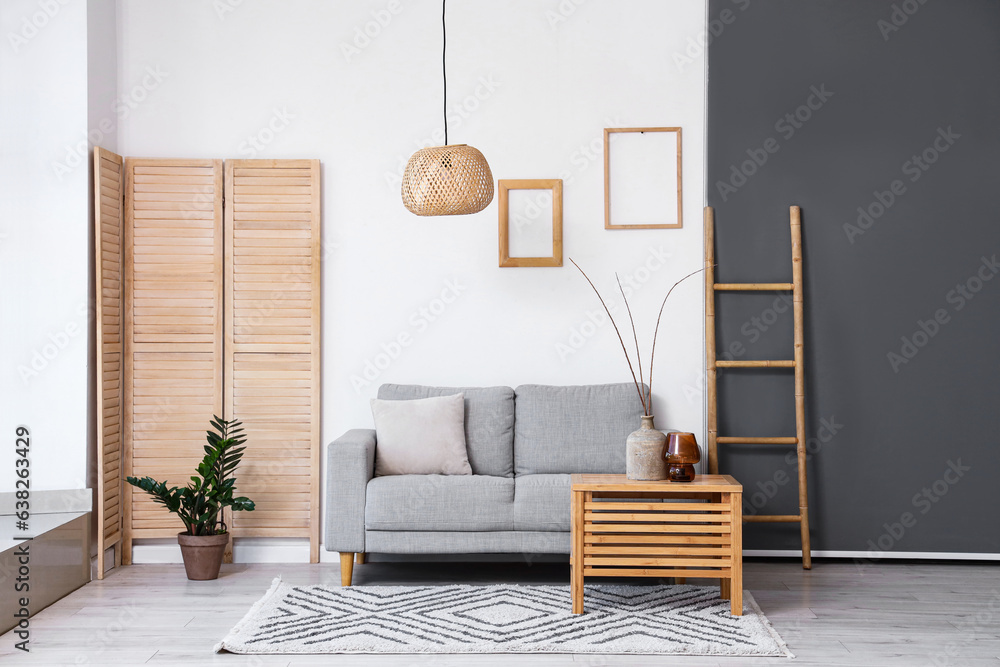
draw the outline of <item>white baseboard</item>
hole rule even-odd
[[[233,563],[309,563],[309,545],[307,539],[291,539],[235,538],[233,545]],[[163,540],[137,540],[133,545],[133,564],[147,564],[182,563],[180,549],[175,540],[168,538]],[[339,554],[335,552],[328,552],[320,546],[320,563],[339,563]]]
[[[869,551],[812,550],[812,556],[816,558],[846,558],[868,560],[874,562],[885,560],[901,560],[905,559],[934,560],[993,561],[1000,561],[1000,554],[982,553],[928,552],[910,552],[894,551],[878,552],[874,555]],[[744,557],[772,557],[801,559],[802,554],[801,550],[743,550]]]
[[[234,543],[234,563],[309,563],[309,548],[307,540],[284,540],[252,538],[237,538]],[[866,551],[813,550],[813,558],[833,558],[860,559],[874,562],[911,559],[918,560],[994,561],[1000,561],[1000,554],[983,553],[929,552],[880,552],[874,556]],[[179,545],[168,540],[143,540],[144,544],[136,543],[133,548],[133,563],[138,564],[182,563]],[[743,550],[744,557],[763,557],[801,559],[801,550]],[[339,563],[339,554],[320,547],[320,563]]]

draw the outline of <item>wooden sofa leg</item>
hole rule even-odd
[[[340,552],[341,578],[342,586],[346,587],[351,585],[355,552]]]
[[[366,552],[357,552],[356,555],[356,563],[362,565],[366,563]]]

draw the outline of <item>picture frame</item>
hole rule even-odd
[[[629,128],[604,128],[605,229],[613,230],[630,229],[680,229],[683,225],[682,198],[682,127],[629,127]],[[611,177],[613,143],[622,143],[620,154],[615,160],[616,178]],[[612,206],[612,183],[622,183],[616,201],[624,202],[617,209]],[[629,138],[629,141],[614,142],[613,137]],[[627,137],[635,133],[638,137]],[[672,183],[676,177],[676,188]]]
[[[561,267],[563,263],[562,208],[563,179],[498,179],[499,211],[498,240],[499,244],[499,264],[500,268],[515,267]],[[551,190],[552,226],[552,255],[535,257],[511,256],[510,248],[512,239],[511,226],[511,192],[521,190]],[[514,231],[524,224],[520,215],[514,224]]]

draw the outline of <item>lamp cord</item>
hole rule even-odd
[[[442,44],[442,60],[443,82],[443,95],[444,101],[443,106],[444,128],[444,145],[448,144],[447,102],[447,87],[446,64],[446,24],[445,20],[446,8],[446,0],[442,0],[442,31],[443,35]]]

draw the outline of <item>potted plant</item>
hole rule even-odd
[[[167,487],[166,482],[158,482],[149,477],[126,477],[127,482],[149,493],[155,500],[180,517],[186,529],[177,535],[188,579],[193,580],[217,579],[229,536],[222,514],[223,508],[230,507],[234,511],[253,511],[254,502],[245,497],[234,497],[235,479],[233,475],[244,453],[246,440],[241,422],[237,420],[224,420],[214,415],[211,424],[214,430],[208,431],[204,457],[187,487]]]

